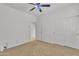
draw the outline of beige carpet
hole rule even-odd
[[[74,49],[65,47],[55,44],[51,44],[44,42],[36,40],[31,42],[30,42],[16,47],[8,49],[3,52],[0,52],[0,55],[3,56],[61,56],[59,55],[64,56],[70,56],[74,55],[76,55],[74,56],[79,55],[79,50],[78,49]]]

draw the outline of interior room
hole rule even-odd
[[[63,56],[66,56],[79,55],[79,3],[0,3],[0,56],[21,56],[19,55],[24,56],[61,56],[59,55]]]

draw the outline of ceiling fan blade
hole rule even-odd
[[[40,5],[43,7],[50,7],[50,5]]]
[[[42,9],[40,7],[39,11],[42,12]]]
[[[32,11],[36,8],[35,7],[31,9],[29,10]]]
[[[30,3],[28,4],[35,5],[34,3]]]

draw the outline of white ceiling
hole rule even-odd
[[[39,11],[35,9],[35,10],[30,12],[29,9],[33,8],[33,5],[31,5],[27,3],[4,3],[4,5],[5,5],[12,8],[17,10],[23,12],[30,14],[30,15],[39,16],[39,15],[49,13],[49,11],[52,11],[57,10],[62,7],[70,6],[72,4],[64,3],[53,3],[49,4],[52,6],[48,8],[46,7],[41,9],[43,9],[43,12],[40,13]]]

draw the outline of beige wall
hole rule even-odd
[[[55,43],[68,46],[70,47],[77,48],[79,49],[79,41],[78,36],[79,38],[78,34],[79,36],[79,4],[70,4],[72,5],[68,5],[64,7],[54,10],[53,9],[53,8],[48,12],[44,14],[39,16],[38,18],[37,29],[37,39],[38,39],[52,43]]]
[[[0,48],[1,48],[6,45],[7,42],[8,46],[7,45],[8,48],[16,46],[20,44],[26,43],[27,42],[31,40],[30,37],[30,36],[31,32],[30,34],[31,29],[30,26],[32,25],[30,25],[33,21],[34,19],[35,21],[35,17],[25,13],[21,12],[20,12],[17,10],[11,8],[2,4],[0,4]]]

